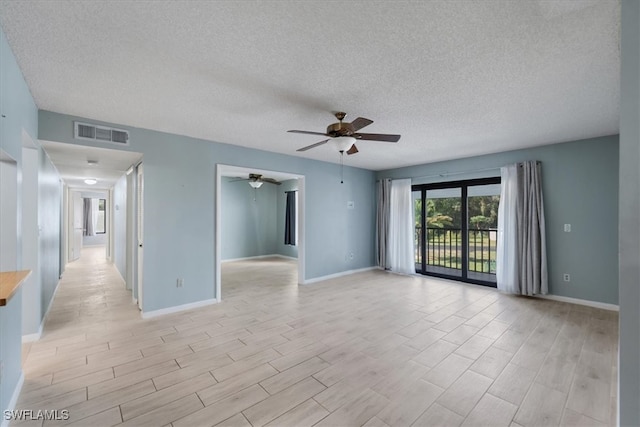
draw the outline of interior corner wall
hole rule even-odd
[[[618,424],[622,426],[640,426],[640,184],[640,14],[640,3],[636,0],[621,0],[621,98],[620,121],[620,160],[619,183],[620,190],[619,209],[619,302],[620,307],[619,322],[619,388],[618,392],[619,410]]]
[[[276,185],[265,183],[258,189],[254,189],[248,185],[246,181],[234,181],[234,178],[222,177],[221,186],[222,195],[221,204],[221,247],[221,261],[227,260],[260,256],[275,254],[276,218]]]
[[[107,212],[113,213],[112,230],[107,231],[113,234],[114,244],[113,248],[114,252],[113,256],[114,264],[123,279],[126,277],[127,273],[126,267],[127,241],[127,175],[122,175],[113,187],[113,207],[107,207]]]
[[[298,180],[296,179],[283,181],[277,193],[277,226],[275,240],[277,254],[293,258],[298,258],[298,246],[284,244],[286,210],[286,198],[287,200],[286,192],[291,191],[298,190]]]
[[[378,178],[391,178],[412,177],[414,182],[426,180],[453,181],[480,177],[478,171],[484,176],[500,176],[500,167],[512,163],[528,160],[540,160],[542,164],[543,196],[545,215],[549,282],[549,294],[610,304],[618,304],[618,256],[617,251],[618,170],[619,156],[618,135],[610,136],[557,144],[391,170],[379,172]],[[563,224],[572,224],[572,233],[563,233]],[[563,282],[563,273],[571,274],[571,283]]]

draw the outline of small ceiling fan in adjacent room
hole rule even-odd
[[[326,133],[298,130],[290,130],[287,132],[294,133],[316,135],[324,136],[329,138],[311,145],[303,147],[296,151],[302,152],[325,144],[330,141],[334,141],[341,155],[345,152],[349,155],[357,153],[359,151],[355,144],[356,140],[362,140],[388,142],[394,143],[399,141],[401,135],[391,134],[384,134],[362,133],[357,131],[373,123],[372,120],[360,117],[356,118],[352,123],[342,122],[346,115],[344,112],[336,112],[335,115],[339,122],[328,125]]]
[[[277,185],[281,185],[281,183],[274,179],[264,177],[260,174],[256,174],[250,173],[248,178],[243,178],[230,181],[231,182],[243,181],[247,181],[252,188],[256,189],[261,187],[263,183],[267,183]]]

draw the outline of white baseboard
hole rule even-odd
[[[22,337],[22,343],[26,343],[36,341],[38,341],[41,337],[43,331],[44,323],[44,319],[42,320],[40,324],[38,331],[36,333],[24,335]],[[46,320],[46,315],[45,318]]]
[[[245,257],[230,259],[221,260],[221,263],[240,261],[252,260],[256,259],[271,258],[275,257],[279,258],[292,259],[297,260],[297,258],[289,257],[284,255],[278,254],[266,254],[268,255],[264,255]]]
[[[24,383],[24,374],[21,370],[20,376],[13,393],[11,398],[5,411],[11,411],[15,409],[22,387]],[[3,415],[1,424],[0,422],[0,427],[8,427],[11,420],[5,420]],[[3,413],[4,416],[4,410]]]
[[[548,294],[549,295],[543,295],[535,294],[534,297],[562,302],[571,303],[573,304],[587,306],[606,310],[615,311],[619,311],[619,306],[614,304],[605,303],[587,300],[569,297],[560,296]]]
[[[39,328],[37,332],[32,334],[22,335],[22,342],[25,343],[29,342],[38,341],[41,337],[48,315],[52,307],[53,302],[58,291],[61,279],[59,279],[57,283],[52,296],[49,302],[49,304],[42,319],[41,320]]]
[[[359,269],[349,270],[337,273],[305,280],[300,284],[306,285],[315,283],[331,279],[345,276],[362,272],[374,270],[378,269],[378,267],[367,267]]]
[[[211,299],[185,304],[152,311],[142,312],[142,318],[145,319],[151,318],[163,315],[170,314],[182,311],[206,306],[211,305],[218,303],[217,298]]]

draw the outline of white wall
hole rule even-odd
[[[127,249],[127,175],[122,175],[113,188],[113,206],[107,211],[112,212],[113,217],[111,234],[113,233],[114,244],[113,249],[113,262],[123,279],[127,276],[127,261],[126,259]]]

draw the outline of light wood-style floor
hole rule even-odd
[[[491,289],[420,277],[407,277],[372,271],[308,286],[295,285],[295,263],[277,258],[223,264],[223,303],[143,321],[114,268],[103,260],[103,253],[89,248],[80,259],[67,267],[41,340],[25,347],[25,381],[17,407],[23,409],[68,409],[72,425],[95,426],[306,426],[454,426],[615,425],[617,339],[617,313],[544,300],[506,296]],[[42,421],[13,424],[42,425]]]

